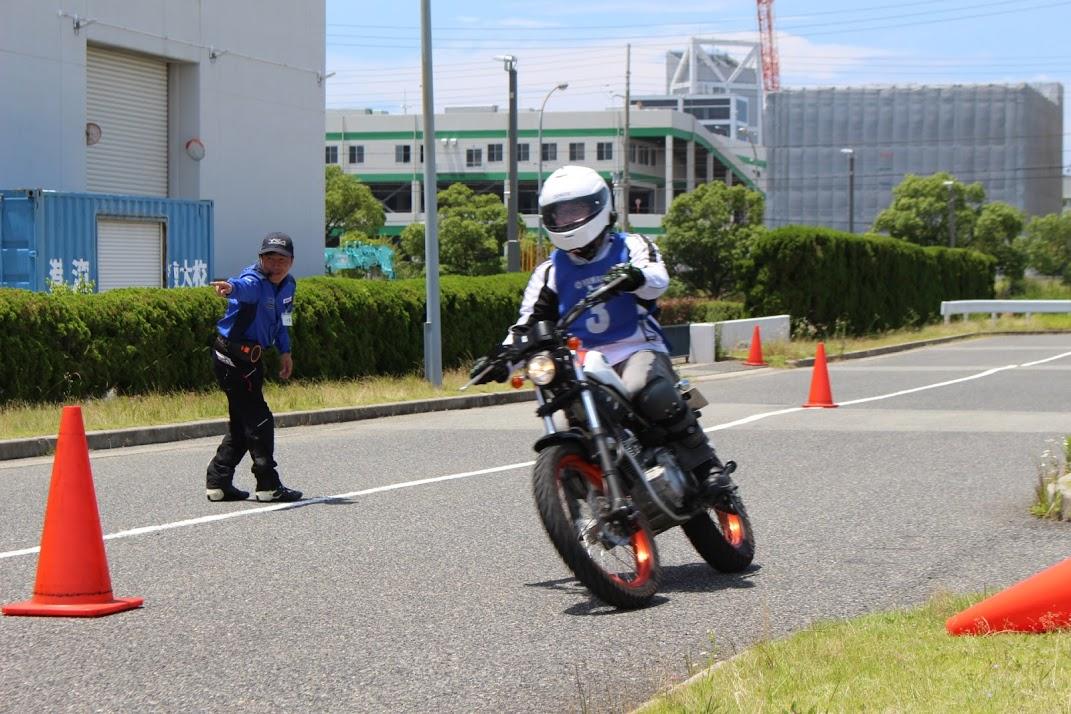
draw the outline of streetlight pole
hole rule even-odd
[[[543,235],[544,231],[543,226],[542,214],[538,206],[538,198],[541,192],[542,180],[542,162],[543,150],[542,146],[543,128],[543,114],[545,106],[550,97],[555,91],[560,90],[565,91],[568,87],[568,82],[563,82],[552,88],[545,96],[542,102],[539,112],[538,137],[538,146],[537,150],[539,156],[537,166],[537,212],[539,216],[538,223],[539,227],[538,238],[540,249],[542,246]]]
[[[520,272],[520,248],[517,236],[517,148],[517,58],[512,55],[495,56],[495,59],[503,61],[505,70],[509,73],[509,128],[508,132],[509,154],[508,180],[506,189],[508,222],[507,229],[506,255],[508,272]]]
[[[951,180],[946,180],[941,183],[947,188],[948,214],[949,238],[949,247],[954,249],[956,241],[955,208],[954,203],[954,194],[953,189],[955,182]]]
[[[442,382],[440,282],[439,278],[439,252],[437,226],[437,183],[435,159],[433,74],[432,70],[430,0],[421,0],[422,100],[425,163],[424,168],[425,260],[426,286],[426,320],[424,324],[424,343],[425,377],[433,386],[440,387]],[[414,213],[418,210],[419,206],[413,206]]]
[[[630,136],[630,60],[631,44],[626,44],[626,63],[624,111],[623,154],[622,189],[622,206],[618,207],[621,218],[621,228],[625,231],[629,231],[629,217],[630,183],[629,164],[630,156],[629,152]]]
[[[746,137],[750,145],[753,156],[752,173],[755,184],[754,188],[758,190],[759,167],[758,166],[757,149],[750,128],[751,127],[744,126],[738,127],[738,131]]]
[[[841,153],[846,155],[848,160],[848,233],[854,233],[854,150],[851,148],[841,148]]]

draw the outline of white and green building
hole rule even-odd
[[[615,201],[619,214],[625,213],[623,190],[626,154],[628,176],[627,221],[634,232],[660,234],[662,217],[675,196],[710,180],[761,188],[764,164],[762,149],[747,141],[736,141],[709,131],[697,117],[677,110],[632,108],[628,115],[628,147],[625,151],[625,110],[542,113],[530,110],[518,112],[517,170],[518,174],[518,209],[529,228],[536,230],[538,184],[557,168],[568,163],[584,164],[600,172],[615,188]],[[325,160],[369,185],[388,213],[384,233],[397,234],[409,223],[423,221],[424,172],[421,115],[394,115],[358,110],[327,110]],[[449,108],[435,116],[435,160],[439,190],[460,181],[477,192],[505,196],[508,183],[508,112],[492,107]]]

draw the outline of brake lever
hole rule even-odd
[[[473,377],[465,384],[459,388],[459,391],[464,391],[471,386],[478,383],[482,378],[501,363],[504,362],[508,364],[513,362],[517,356],[513,350],[506,349],[498,358],[493,360],[479,373]]]

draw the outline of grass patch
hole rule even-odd
[[[420,375],[415,374],[401,378],[373,377],[342,381],[318,382],[266,383],[264,391],[266,400],[274,413],[369,405],[410,400],[459,396],[458,388],[468,381],[467,370],[444,371],[442,388],[435,388]],[[227,418],[227,399],[219,389],[196,392],[163,393],[87,400],[80,402],[87,431],[107,430]],[[0,408],[0,440],[57,434],[62,404],[13,404]],[[492,383],[469,388],[464,394],[506,391],[510,386]]]
[[[1042,634],[1002,634],[979,637],[952,637],[944,629],[945,620],[981,598],[939,595],[919,609],[869,615],[846,621],[820,623],[782,640],[761,643],[636,710],[645,714],[689,712],[1071,712],[1071,678],[1066,675],[1071,662],[1071,631]]]
[[[871,336],[851,337],[844,335],[831,335],[821,339],[794,339],[790,341],[762,341],[764,359],[773,367],[783,367],[794,360],[814,357],[818,342],[824,342],[827,356],[831,358],[849,353],[911,342],[963,335],[978,336],[1000,332],[1071,331],[1071,315],[1059,314],[1037,314],[1028,319],[1024,317],[1001,317],[994,321],[986,316],[976,316],[969,320],[956,320],[949,324],[936,324],[915,328],[893,330]],[[731,359],[746,360],[748,353],[748,344],[725,353]]]
[[[1038,467],[1038,479],[1035,489],[1035,500],[1031,507],[1031,513],[1040,518],[1055,520],[1071,520],[1071,474],[1068,469],[1071,462],[1071,437],[1065,437],[1061,450],[1046,449],[1042,454]]]

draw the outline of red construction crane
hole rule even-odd
[[[761,46],[761,56],[763,68],[763,80],[765,91],[776,91],[780,89],[779,69],[779,63],[775,40],[773,24],[773,0],[757,0],[757,9]]]

